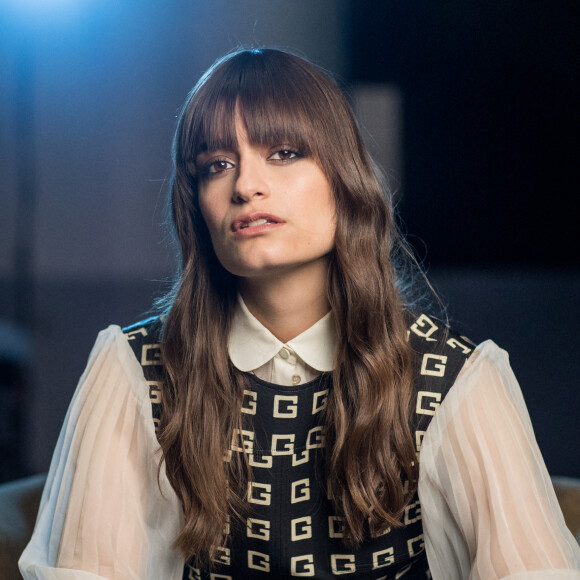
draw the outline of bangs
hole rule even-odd
[[[234,59],[224,61],[201,81],[190,103],[189,127],[183,127],[188,135],[187,149],[191,155],[189,161],[194,161],[198,154],[205,151],[228,150],[237,148],[235,118],[238,110],[251,144],[259,146],[286,146],[296,148],[302,155],[320,157],[316,145],[324,133],[324,125],[319,107],[324,100],[324,93],[305,68],[292,59],[280,66],[279,60],[273,62],[262,53],[247,52]]]

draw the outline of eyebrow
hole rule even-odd
[[[201,169],[201,167],[205,162],[205,157],[208,157],[217,152],[221,151],[226,152],[230,152],[234,153],[235,151],[227,147],[219,146],[215,149],[209,150],[206,143],[202,143],[195,154],[193,158],[193,164],[196,169],[196,171]]]
[[[210,149],[207,142],[201,142],[195,150],[194,154],[197,156],[201,154],[210,153],[221,150],[228,151],[235,151],[237,147],[237,143],[233,143],[217,142],[214,147]]]
[[[208,151],[208,147],[206,142],[202,142],[196,148],[194,152],[195,157],[203,153],[207,153]]]

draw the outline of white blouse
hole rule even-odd
[[[160,453],[153,426],[148,388],[141,368],[119,326],[111,326],[99,334],[68,411],[53,457],[34,533],[19,562],[24,579],[63,580],[181,580],[184,560],[171,546],[182,525],[181,507],[162,466],[159,490],[157,476]],[[469,366],[463,370],[434,416],[422,442],[419,485],[426,549],[434,580],[492,580],[502,578],[513,580],[580,580],[580,548],[565,525],[548,474],[536,444],[526,407],[505,353],[489,340],[478,346]]]

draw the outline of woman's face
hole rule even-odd
[[[303,156],[288,143],[276,143],[269,146],[253,145],[249,142],[241,117],[236,113],[237,148],[230,150],[205,151],[195,159],[199,171],[199,206],[210,233],[214,250],[221,264],[231,273],[244,278],[278,276],[289,271],[317,271],[326,274],[328,255],[334,246],[335,222],[335,206],[331,187],[324,173],[312,157]]]

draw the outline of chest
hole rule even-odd
[[[256,380],[251,381],[245,393],[243,409],[243,428],[234,432],[227,460],[232,460],[235,453],[247,453],[253,476],[248,491],[250,515],[245,523],[232,517],[228,523],[230,542],[218,552],[216,565],[210,574],[186,565],[183,578],[232,580],[242,578],[289,578],[298,577],[331,578],[344,574],[351,578],[387,579],[392,578],[426,578],[427,565],[424,550],[420,504],[416,495],[401,516],[401,528],[391,528],[378,537],[370,535],[367,541],[355,548],[348,548],[343,544],[344,520],[335,514],[324,471],[324,441],[323,421],[330,384],[329,376],[325,375],[321,379],[299,388],[281,391]]]

